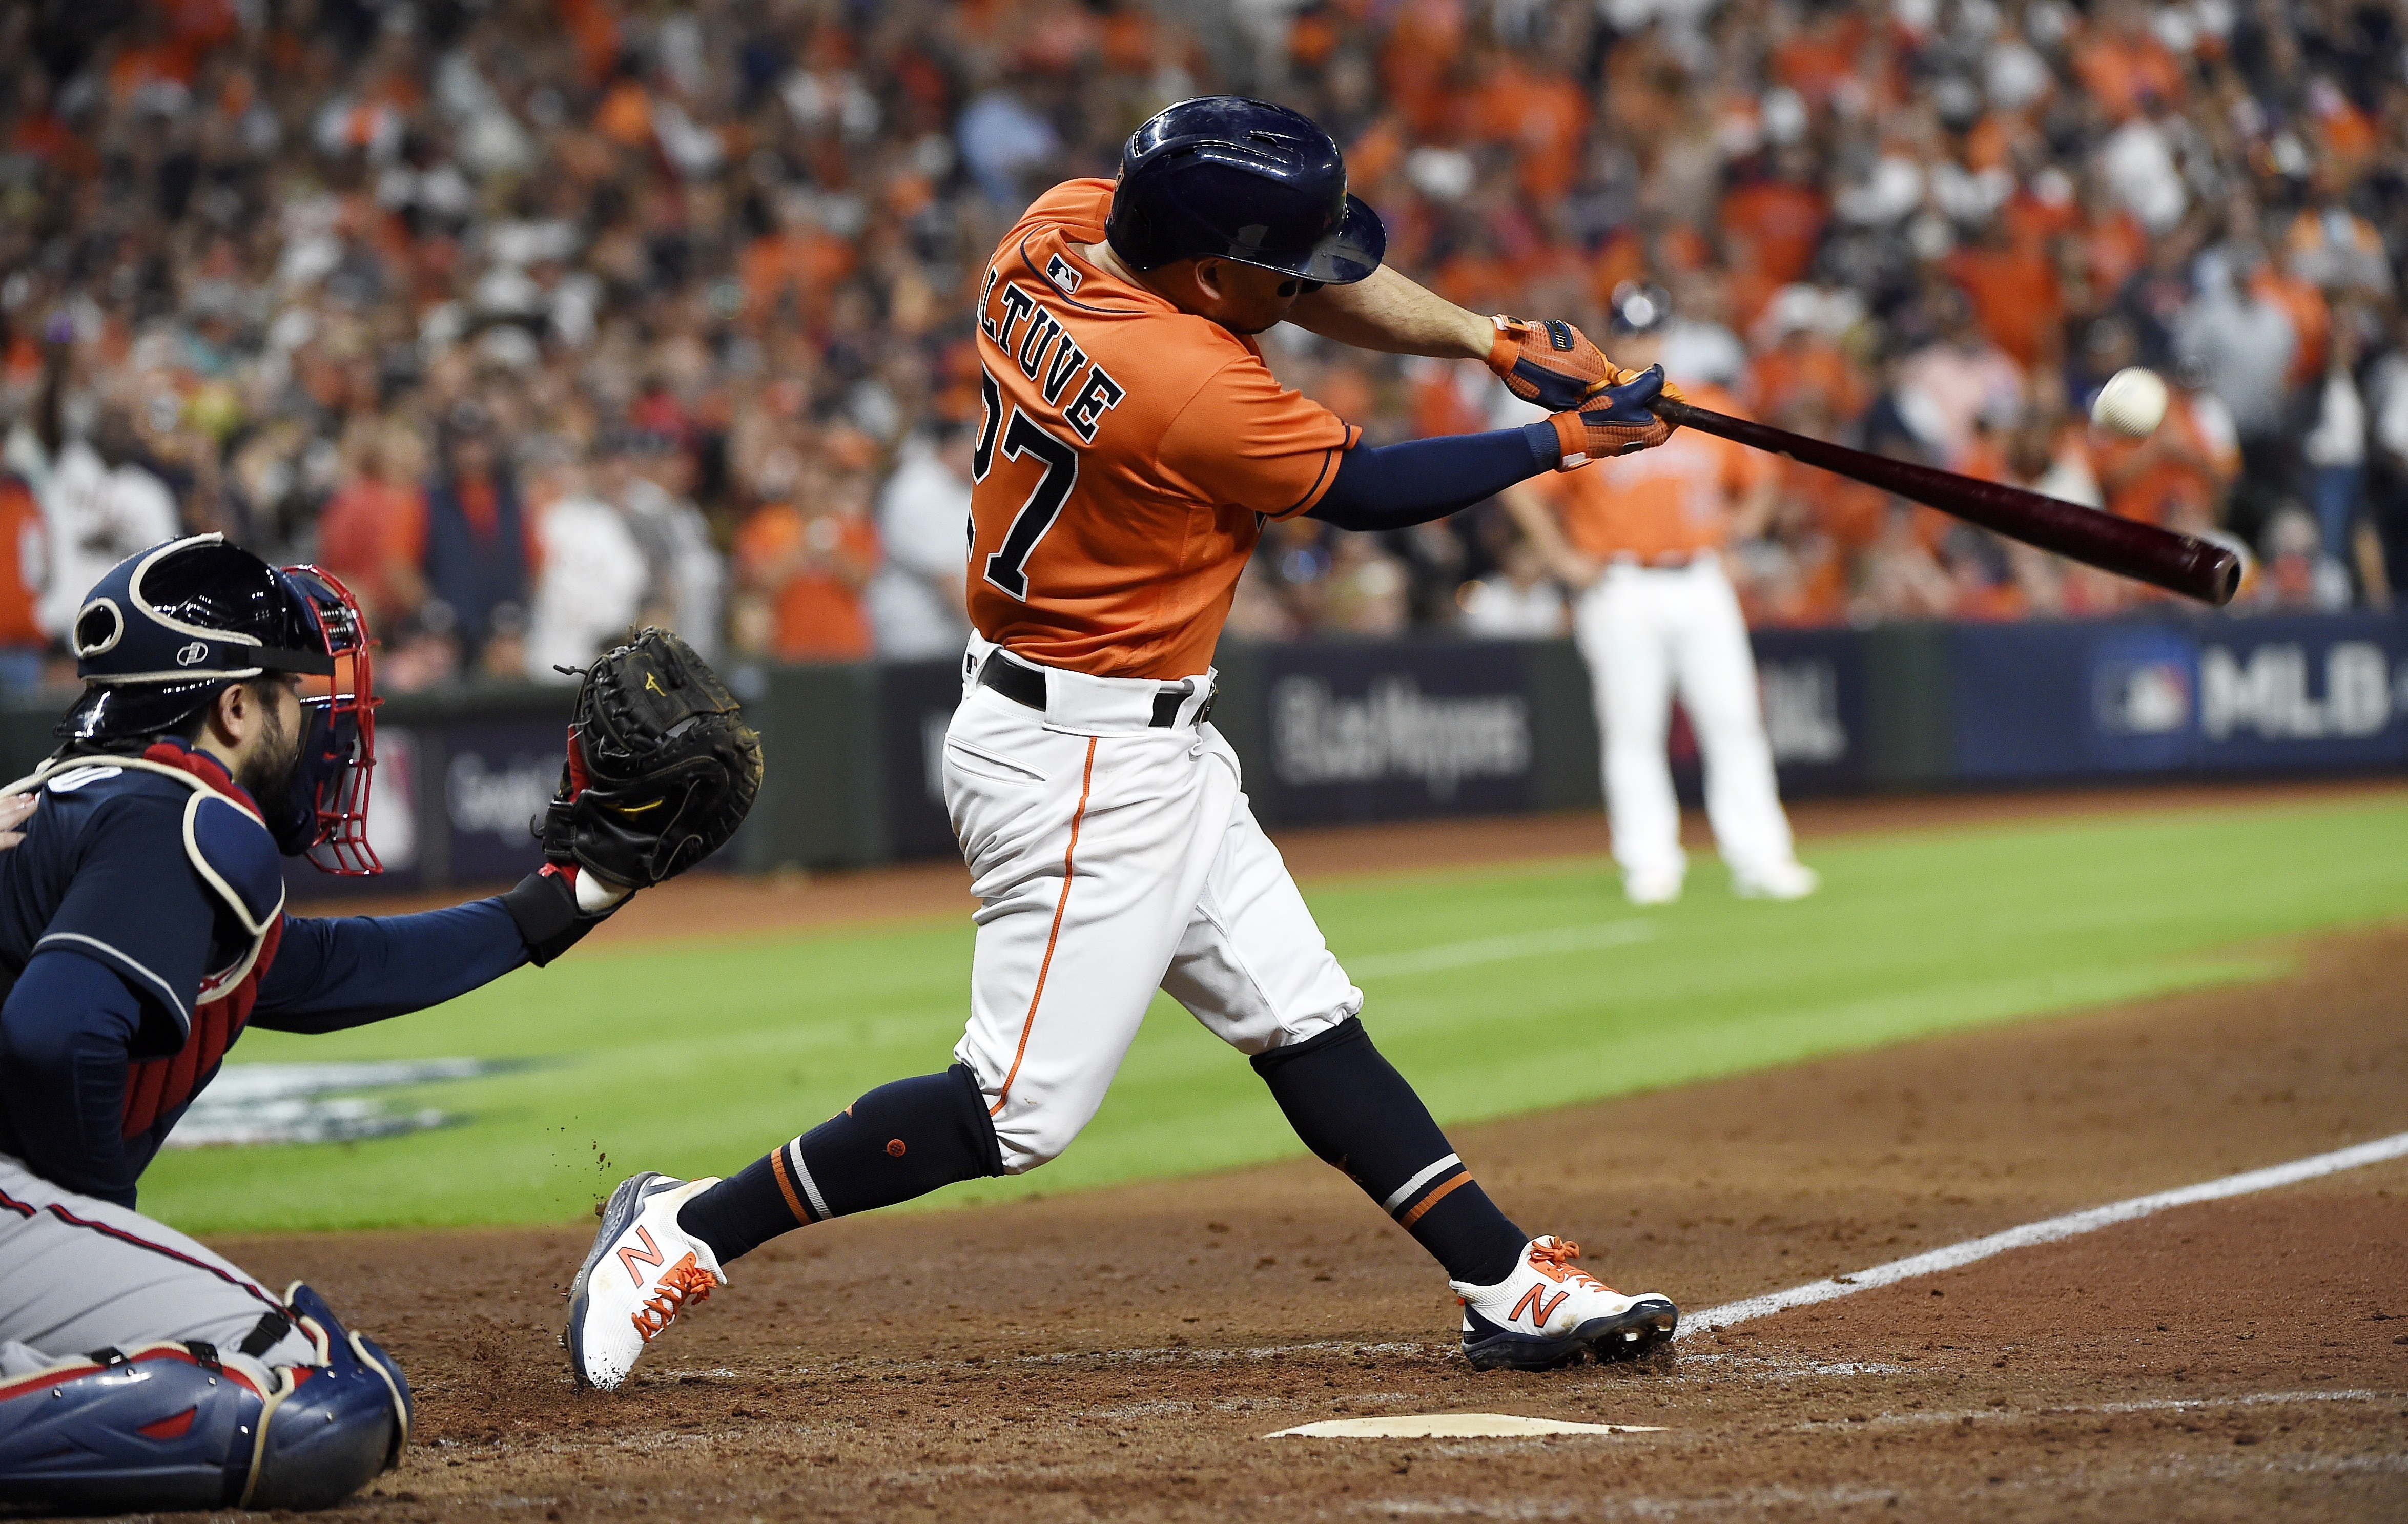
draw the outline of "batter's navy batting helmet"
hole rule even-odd
[[[368,778],[373,763],[373,693],[366,628],[355,601],[337,579],[310,566],[276,568],[212,533],[165,542],[120,562],[91,590],[70,633],[85,691],[54,733],[77,749],[96,750],[175,731],[231,683],[277,673],[300,676],[308,722],[291,798],[256,801],[286,853],[310,852],[319,867],[346,874],[379,870],[364,837]]]
[[[1352,284],[1378,268],[1385,248],[1384,229],[1373,208],[1348,193],[1343,156],[1335,141],[1309,118],[1285,108],[1242,97],[1211,95],[1173,104],[1140,124],[1125,144],[1106,236],[1116,255],[1132,269],[1143,272],[1188,257],[1215,256],[1322,283]]]

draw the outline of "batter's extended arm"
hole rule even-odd
[[[1583,409],[1601,387],[1636,380],[1637,373],[1616,367],[1576,326],[1559,320],[1535,321],[1500,314],[1483,319],[1384,266],[1358,283],[1328,286],[1297,298],[1287,319],[1316,334],[1364,350],[1439,358],[1483,360],[1513,395],[1554,414]]]
[[[1384,266],[1358,283],[1328,286],[1297,298],[1288,320],[1312,332],[1361,350],[1438,358],[1488,360],[1498,333],[1494,322],[1446,300]]]

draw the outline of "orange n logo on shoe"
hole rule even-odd
[[[636,1230],[644,1246],[644,1252],[639,1252],[632,1245],[623,1246],[617,1253],[617,1257],[630,1274],[632,1281],[640,1287],[645,1282],[647,1277],[638,1265],[659,1268],[666,1260],[647,1229],[639,1225]]]
[[[1520,1318],[1526,1309],[1531,1313],[1533,1328],[1543,1328],[1555,1308],[1569,1296],[1569,1291],[1558,1291],[1553,1298],[1545,1297],[1545,1287],[1532,1286],[1516,1302],[1508,1316],[1508,1322]]]

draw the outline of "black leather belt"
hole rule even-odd
[[[1025,707],[1043,712],[1047,706],[1047,686],[1043,671],[1007,658],[999,649],[990,653],[979,670],[978,683]],[[1168,728],[1176,726],[1180,710],[1190,695],[1183,685],[1155,694],[1149,727]],[[1194,719],[1198,726],[1208,721],[1218,692],[1208,694]]]

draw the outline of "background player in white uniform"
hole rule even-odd
[[[1781,808],[1747,630],[1721,558],[1730,543],[1760,534],[1770,515],[1778,481],[1772,458],[1728,440],[1690,429],[1646,455],[1507,489],[1503,500],[1578,596],[1574,635],[1592,676],[1613,853],[1633,903],[1662,904],[1679,898],[1686,867],[1666,742],[1674,694],[1687,712],[1703,757],[1708,816],[1739,895],[1789,900],[1813,893],[1818,877],[1795,860],[1792,833]],[[1670,304],[1658,289],[1618,292],[1611,326],[1617,352],[1641,366],[1656,363]],[[1707,385],[1691,399],[1716,411],[1738,413],[1736,400]]]
[[[1132,135],[1118,181],[1071,180],[1039,198],[991,257],[979,315],[984,417],[975,444],[966,687],[945,745],[946,798],[980,903],[968,1026],[950,1071],[886,1085],[724,1182],[638,1174],[618,1187],[575,1289],[568,1338],[579,1380],[615,1388],[652,1337],[723,1279],[725,1263],[775,1234],[980,1175],[1032,1170],[1059,1154],[1094,1114],[1157,987],[1251,1059],[1305,1143],[1349,1175],[1443,1265],[1464,1307],[1463,1344],[1475,1364],[1540,1368],[1641,1348],[1670,1336],[1678,1314],[1665,1297],[1625,1297],[1572,1267],[1576,1245],[1523,1232],[1492,1203],[1357,1018],[1362,1002],[1241,793],[1238,756],[1211,725],[1212,648],[1264,518],[1310,512],[1349,529],[1415,524],[1484,499],[1510,482],[1669,437],[1643,404],[1661,388],[1660,371],[1620,379],[1570,326],[1479,318],[1379,267],[1385,238],[1371,209],[1347,194],[1337,146],[1307,118],[1258,102],[1219,96],[1172,106]],[[1359,450],[1359,431],[1271,379],[1252,336],[1288,317],[1330,338],[1388,351],[1486,359],[1509,382],[1570,409],[1524,428]]]

